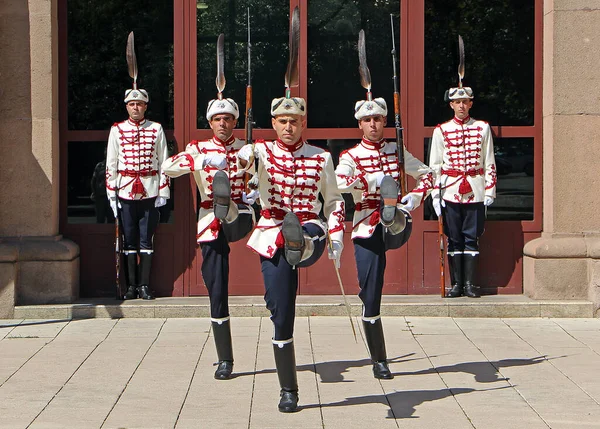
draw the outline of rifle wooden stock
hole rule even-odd
[[[121,254],[120,231],[120,225],[118,213],[115,219],[115,258],[116,280],[116,299],[120,300],[123,298],[121,290],[120,281],[120,266]]]
[[[406,177],[405,172],[404,151],[404,147],[402,134],[402,130],[400,122],[401,115],[400,114],[400,98],[398,92],[394,92],[394,100],[395,122],[396,134],[397,150],[398,164],[399,182],[400,186],[401,196],[406,196]]]
[[[253,116],[252,113],[252,86],[248,83],[246,90],[246,110],[245,114],[246,118],[245,131],[245,143],[251,145],[252,143]],[[251,177],[250,173],[246,172],[244,175],[244,184],[245,192],[248,194],[250,191],[248,183]]]
[[[445,261],[444,242],[443,219],[441,213],[438,219],[438,228],[440,251],[440,258],[439,262],[440,266],[440,293],[442,298],[444,298],[446,294],[445,293]]]

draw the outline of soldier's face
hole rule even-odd
[[[371,116],[365,117],[358,121],[359,128],[363,131],[364,137],[371,141],[375,142],[379,141],[383,138],[384,128],[387,123],[387,118],[381,115]]]
[[[224,141],[228,140],[232,135],[233,131],[237,124],[237,121],[233,115],[229,114],[217,114],[212,117],[210,121],[210,126],[215,136]]]
[[[466,119],[469,115],[469,111],[473,103],[472,99],[465,98],[463,99],[450,100],[450,106],[454,112],[455,116],[459,119]]]
[[[302,132],[306,125],[306,120],[300,115],[279,115],[272,119],[272,125],[277,134],[278,138],[286,145],[294,145],[301,137]]]
[[[130,101],[126,104],[126,108],[130,118],[133,120],[138,121],[143,119],[147,108],[147,103],[140,101]]]

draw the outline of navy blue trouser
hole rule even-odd
[[[240,213],[237,219],[230,224],[222,223],[217,239],[209,242],[202,242],[200,245],[203,259],[201,268],[201,272],[208,291],[211,309],[211,318],[219,319],[229,317],[228,301],[229,261],[230,248],[228,243],[238,241],[245,237],[252,230],[253,224],[251,214]]]
[[[315,246],[313,254],[306,260],[301,262],[294,269],[285,258],[283,249],[279,249],[272,258],[260,257],[265,290],[264,298],[268,309],[271,313],[271,319],[274,325],[274,340],[284,341],[293,337],[295,314],[295,304],[298,285],[298,268],[307,267],[314,264],[323,254],[326,243],[326,237],[324,231],[318,226],[308,222],[303,228],[304,232],[311,237],[320,237],[314,241]]]
[[[124,238],[123,248],[125,252],[130,250],[137,251],[138,249],[142,250],[153,251],[153,238],[160,219],[159,211],[155,206],[156,197],[139,200],[128,200],[119,198],[121,205],[119,212],[120,220],[123,232]]]
[[[443,212],[444,233],[448,236],[448,252],[479,251],[479,246],[478,239],[484,233],[485,211],[485,207],[483,203],[474,203],[466,204],[454,203],[446,201],[446,206],[442,208]]]
[[[405,235],[402,233],[395,235],[384,233],[383,226],[379,223],[371,237],[365,238],[356,238],[353,240],[360,292],[359,297],[363,303],[363,317],[374,317],[379,315],[384,281],[384,274],[386,266],[386,249],[390,250],[399,248],[406,242]],[[412,229],[412,224],[406,225]]]

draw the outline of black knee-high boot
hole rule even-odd
[[[128,288],[126,292],[123,297],[124,300],[134,299],[138,297],[137,290],[138,285],[137,280],[137,275],[138,263],[137,261],[138,257],[137,253],[127,253],[126,256],[127,278],[127,284]]]
[[[154,299],[149,287],[150,275],[152,260],[152,254],[148,253],[140,252],[139,274],[138,278],[139,280],[139,286],[137,289],[139,297],[146,300],[150,300]]]
[[[218,366],[213,377],[216,379],[225,380],[231,378],[233,367],[233,356],[230,321],[228,318],[225,320],[211,321],[218,361]]]
[[[373,366],[373,373],[375,378],[380,379],[392,379],[393,375],[389,369],[387,361],[385,342],[381,319],[377,318],[378,319],[364,320],[363,318],[363,326],[367,343]]]
[[[462,296],[464,287],[463,264],[464,256],[461,252],[453,255],[448,254],[449,272],[450,272],[451,280],[452,287],[448,294],[448,297],[458,297]]]
[[[464,295],[468,297],[475,298],[480,297],[480,288],[474,284],[475,278],[476,269],[479,257],[478,253],[474,255],[468,254],[464,254],[464,268],[463,266],[464,271],[465,283]]]
[[[288,343],[274,343],[273,346],[276,368],[281,390],[280,391],[280,401],[278,406],[279,412],[294,412],[298,410],[298,390],[294,344],[293,340]]]

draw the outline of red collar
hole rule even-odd
[[[232,134],[229,139],[228,138],[225,142],[220,139],[215,135],[213,137],[213,141],[214,139],[215,143],[222,145],[226,147],[231,145],[235,140],[235,138],[233,134]]]
[[[144,118],[141,120],[137,121],[130,118],[127,119],[128,123],[133,126],[138,126],[138,127],[142,125],[146,122],[146,119]]]
[[[459,125],[463,125],[469,121],[471,119],[470,116],[468,116],[463,120],[460,119],[455,116],[454,115],[453,121]]]
[[[292,145],[288,145],[283,142],[279,139],[276,140],[276,145],[277,143],[278,147],[285,151],[290,152],[294,152],[298,150],[304,145],[304,142],[301,137],[297,142]]]
[[[367,139],[363,136],[361,143],[364,146],[369,149],[379,150],[385,143],[385,139],[381,139],[380,141],[374,142]]]

